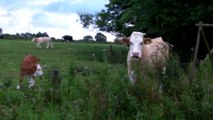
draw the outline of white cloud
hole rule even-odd
[[[71,2],[70,0],[71,4],[75,4],[82,3],[84,1],[82,0],[71,0]]]
[[[97,6],[90,4],[86,5],[87,0],[71,0],[73,1],[67,0],[19,0],[19,4],[16,0],[11,0],[16,2],[12,4],[6,3],[10,1],[6,0],[1,0],[0,3],[0,28],[4,29],[3,30],[3,33],[8,33],[10,34],[21,33],[29,32],[33,33],[42,32],[47,32],[50,36],[58,38],[60,38],[64,35],[69,34],[67,35],[72,35],[75,40],[82,39],[85,35],[90,35],[94,37],[98,31],[96,30],[91,31],[91,30],[84,29],[80,23],[76,21],[80,20],[76,12],[82,10],[90,10],[96,11],[98,7],[101,10],[100,6],[104,6],[103,0],[101,3],[100,0],[91,0],[94,2],[98,3]],[[106,33],[102,32],[107,36],[107,41],[113,41],[114,39],[114,35],[113,37],[110,33]],[[73,9],[69,9],[69,7],[71,8],[73,7]],[[74,7],[70,4],[71,2]],[[86,8],[82,7],[86,6]]]
[[[0,16],[3,16],[7,14],[7,11],[5,9],[1,8],[0,9],[1,13],[0,11]]]

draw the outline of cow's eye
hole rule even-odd
[[[140,42],[140,45],[143,45],[143,42]]]
[[[134,43],[130,42],[129,45],[132,45]]]

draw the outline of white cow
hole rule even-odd
[[[39,44],[46,42],[47,44],[46,49],[50,48],[49,47],[53,48],[52,42],[52,38],[50,37],[37,37],[39,38],[34,38],[33,37],[32,42],[35,42],[38,48],[41,48],[41,45]]]
[[[133,32],[130,37],[129,40],[129,50],[127,58],[128,72],[129,78],[133,84],[135,83],[138,78],[136,69],[134,68],[137,67],[142,68],[138,70],[144,69],[143,68],[143,66],[148,66],[153,70],[157,69],[162,68],[162,70],[165,70],[165,65],[167,57],[168,59],[169,53],[169,45],[165,42],[163,41],[161,37],[159,37],[152,39],[148,38],[144,38],[144,35],[146,34],[139,32]]]

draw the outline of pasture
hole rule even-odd
[[[177,56],[172,56],[169,61],[166,76],[154,75],[150,73],[149,79],[146,83],[142,82],[135,86],[131,85],[127,75],[126,57],[128,48],[124,46],[104,43],[71,43],[53,42],[54,48],[46,49],[44,44],[41,49],[36,48],[35,44],[30,41],[16,40],[0,40],[0,120],[63,120],[80,120],[84,119],[91,120],[122,120],[126,119],[130,120],[137,119],[182,119],[192,120],[199,119],[208,119],[213,118],[213,85],[212,87],[213,79],[210,63],[208,60],[200,66],[200,71],[196,71],[195,76],[191,76],[191,68],[189,65],[185,71],[180,67]],[[19,79],[19,72],[21,60],[27,54],[32,54],[40,57],[40,63],[43,67],[44,75],[41,79],[36,78],[35,88],[27,89],[27,77],[23,82],[24,88],[20,90],[15,89]],[[60,82],[56,83],[51,83],[51,76],[54,69],[59,70],[59,78]],[[162,93],[158,91],[155,81],[156,79],[160,80],[164,86]],[[187,84],[190,79],[194,80],[192,84]]]

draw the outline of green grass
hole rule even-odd
[[[169,119],[192,120],[209,119],[213,118],[213,103],[212,84],[213,78],[209,59],[200,66],[200,71],[196,71],[196,75],[192,78],[190,66],[185,73],[180,66],[179,61],[177,56],[172,56],[168,62],[165,77],[158,73],[153,75],[152,70],[146,78],[147,82],[140,82],[134,86],[131,85],[127,75],[126,57],[128,49],[127,47],[110,44],[96,43],[78,43],[80,42],[70,43],[54,42],[54,49],[46,49],[44,44],[42,49],[36,48],[34,43],[30,41],[16,40],[0,40],[0,120],[86,120],[103,120],[107,119],[112,120],[132,120],[136,119],[151,120],[162,120]],[[21,61],[26,54],[33,54],[39,57],[42,66],[46,65],[47,67],[43,68],[44,74],[43,79],[36,78],[35,88],[27,89],[27,76],[24,81],[24,87],[20,90],[15,89],[19,79],[19,71]],[[59,69],[59,74],[60,86],[51,82],[51,74],[54,69]],[[159,83],[163,83],[163,92],[161,93],[158,88]],[[188,84],[189,79],[193,79],[193,85]],[[110,49],[109,45],[112,45],[112,50]]]
[[[101,50],[106,49],[107,49],[109,45],[108,44],[80,43],[74,43],[68,44],[60,42],[55,42],[54,44],[54,48],[52,49],[45,49],[45,44],[42,45],[43,48],[41,49],[36,48],[34,43],[31,43],[31,41],[24,41],[18,40],[14,41],[10,40],[1,40],[0,49],[0,55],[1,53],[0,62],[0,76],[2,76],[2,78],[9,78],[16,84],[19,78],[18,79],[20,65],[23,58],[26,54],[32,54],[37,56],[41,59],[40,60],[41,65],[45,65],[48,67],[44,69],[45,74],[46,73],[50,71],[50,70],[55,68],[59,69],[61,74],[64,75],[68,74],[67,70],[68,70],[70,62],[70,61],[74,61],[77,66],[85,67],[85,66],[89,67],[93,67],[95,68],[103,64],[105,53]],[[91,55],[93,54],[97,55],[94,57]]]

